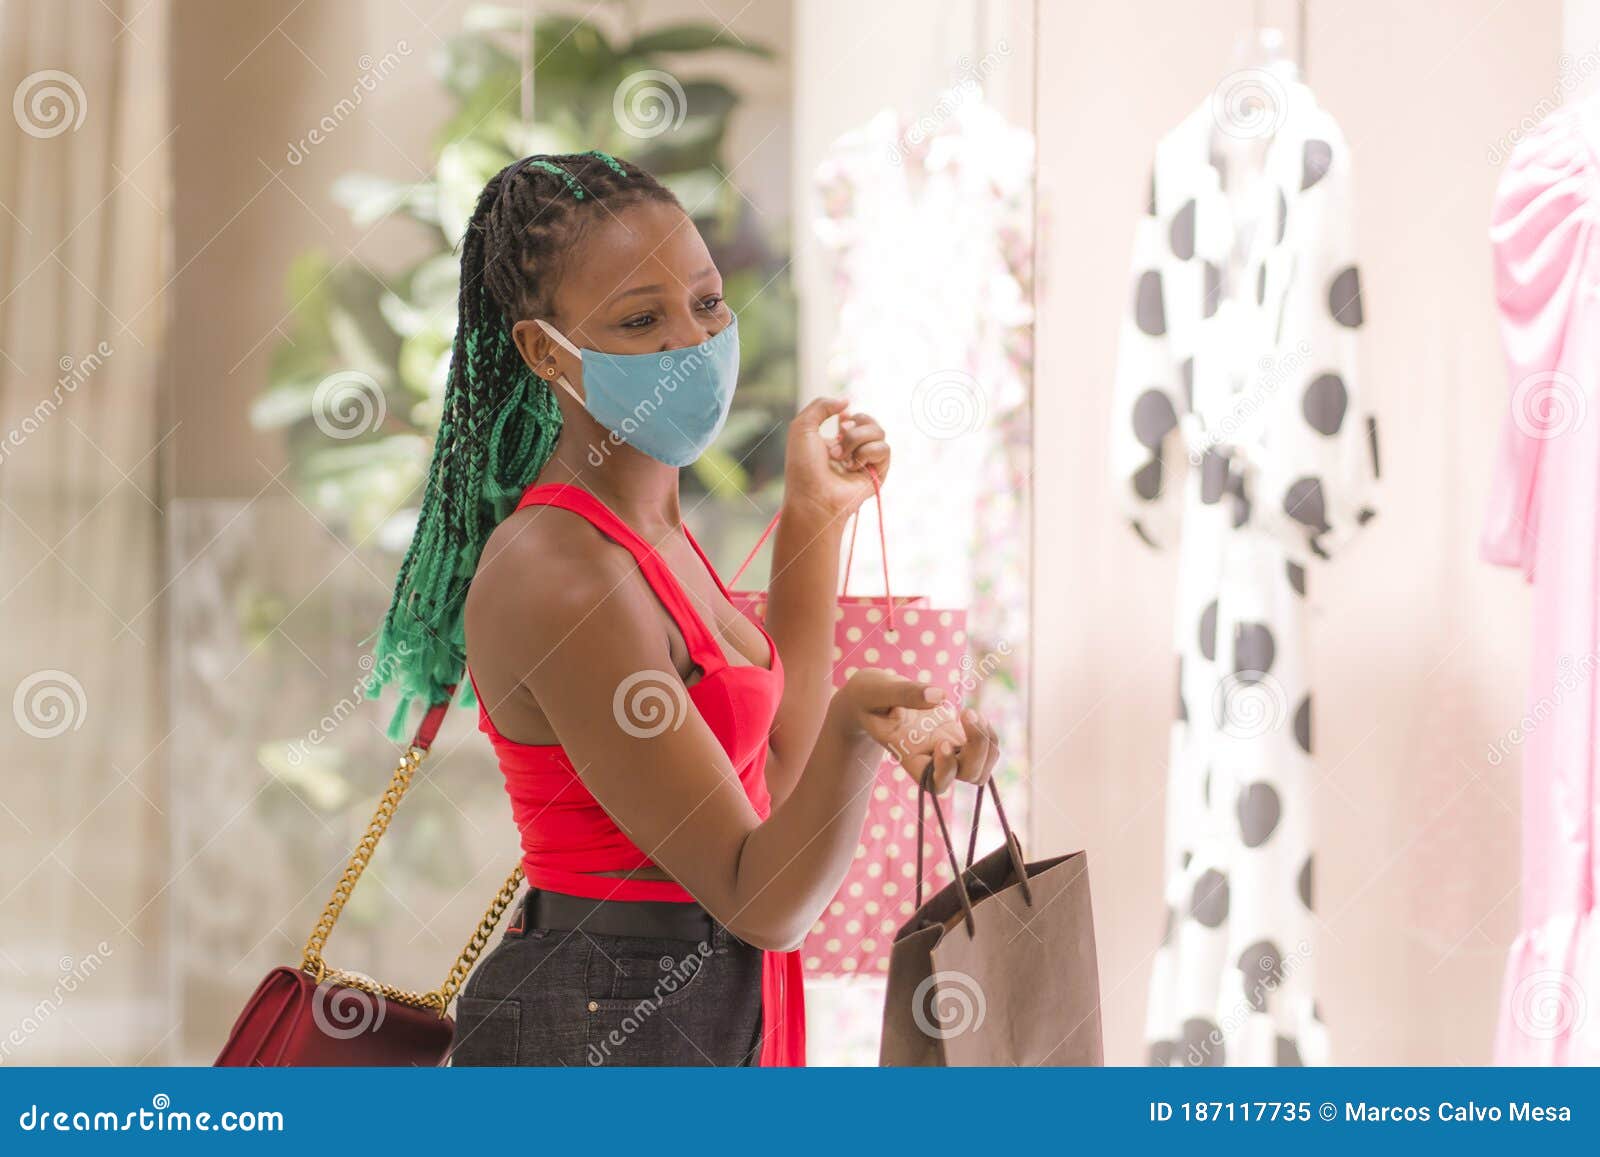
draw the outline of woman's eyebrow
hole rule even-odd
[[[653,284],[633,287],[615,294],[608,301],[615,302],[628,297],[656,293],[660,292],[664,287],[659,284]],[[707,276],[715,272],[715,265],[709,265],[692,275],[692,279],[696,280]]]

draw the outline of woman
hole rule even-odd
[[[678,470],[704,452],[726,420],[738,364],[737,328],[703,239],[672,193],[638,167],[598,152],[530,158],[508,166],[486,184],[463,240],[459,323],[440,431],[417,528],[379,641],[375,669],[402,685],[396,735],[409,699],[445,700],[466,664],[511,797],[530,888],[497,944],[472,973],[459,998],[453,1064],[804,1064],[798,947],[841,883],[856,848],[881,747],[896,751],[910,774],[984,782],[998,758],[998,743],[983,717],[942,704],[942,690],[869,669],[831,690],[834,593],[843,523],[889,472],[890,451],[878,422],[834,399],[810,402],[791,424],[765,628],[739,613],[681,519]],[[838,436],[825,440],[819,427],[837,417]]]

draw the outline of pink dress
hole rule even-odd
[[[1600,918],[1595,909],[1600,880],[1597,853],[1597,696],[1600,685],[1600,415],[1594,390],[1600,375],[1600,256],[1594,231],[1600,216],[1600,104],[1593,100],[1562,108],[1541,122],[1514,150],[1498,187],[1491,226],[1497,297],[1512,390],[1480,549],[1491,563],[1520,567],[1534,588],[1531,681],[1526,715],[1501,746],[1506,756],[1520,746],[1523,772],[1522,930],[1510,949],[1494,1055],[1499,1064],[1600,1064]]]

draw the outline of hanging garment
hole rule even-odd
[[[1376,427],[1359,394],[1354,365],[1362,305],[1351,241],[1349,155],[1341,130],[1299,80],[1262,73],[1271,103],[1269,133],[1253,137],[1206,101],[1157,145],[1148,210],[1135,228],[1132,299],[1120,340],[1111,449],[1115,488],[1136,531],[1152,546],[1179,545],[1177,718],[1171,732],[1164,863],[1166,928],[1154,961],[1146,1028],[1151,1064],[1326,1064],[1329,1050],[1312,986],[1312,694],[1307,682],[1303,617],[1310,559],[1331,557],[1371,515],[1370,492],[1377,475]]]
[[[1533,632],[1528,716],[1501,746],[1523,748],[1521,931],[1509,951],[1495,1050],[1497,1064],[1600,1064],[1600,860],[1595,851],[1600,802],[1596,773],[1597,694],[1600,690],[1600,626],[1597,622],[1600,569],[1600,414],[1594,413],[1600,365],[1600,258],[1594,240],[1600,212],[1600,104],[1593,100],[1551,113],[1513,150],[1497,190],[1490,233],[1511,393],[1480,549],[1491,563],[1521,568],[1533,588]]]

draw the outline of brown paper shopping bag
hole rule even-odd
[[[880,1052],[882,1066],[1101,1065],[1103,1057],[1097,961],[1086,856],[1080,852],[1027,863],[1002,809],[998,789],[991,778],[987,786],[1005,834],[1005,845],[973,863],[977,813],[965,867],[947,887],[922,904],[897,934],[891,952]],[[952,870],[957,856],[929,776],[918,793],[918,842],[921,847],[924,801],[932,804]]]

